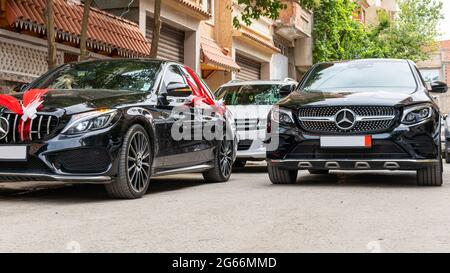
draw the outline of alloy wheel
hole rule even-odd
[[[149,180],[151,167],[150,164],[150,146],[147,137],[141,132],[136,132],[132,137],[128,148],[127,161],[127,171],[128,179],[132,188],[137,192],[140,192],[145,189]]]
[[[223,177],[227,177],[231,174],[233,161],[232,156],[233,151],[232,142],[230,141],[222,141],[219,153],[220,170],[221,170]]]

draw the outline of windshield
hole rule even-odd
[[[344,91],[353,92],[384,89],[382,91],[388,91],[392,90],[401,92],[408,91],[417,87],[415,79],[407,61],[364,61],[356,61],[330,64],[330,63],[318,65],[311,73],[301,87],[303,91],[336,92],[340,92]]]
[[[32,88],[49,89],[70,89],[81,90],[104,89],[108,90],[144,92],[149,91],[154,85],[161,66],[160,62],[142,61],[99,61],[80,63],[69,64],[64,66],[47,76],[37,81]]]
[[[216,94],[218,100],[223,99],[226,105],[272,105],[278,102],[282,98],[279,94],[279,90],[281,87],[281,85],[244,85],[242,86],[238,86],[224,87],[218,90]]]

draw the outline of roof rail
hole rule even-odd
[[[229,84],[241,82],[243,82],[243,80],[235,79],[233,80],[231,80],[227,83]]]

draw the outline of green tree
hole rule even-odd
[[[438,26],[439,22],[443,17],[441,13],[442,9],[442,2],[435,0],[404,0],[400,2],[400,12],[397,18],[393,20],[383,12],[379,14],[380,25],[371,29],[370,37],[375,45],[379,54],[377,57],[402,58],[406,58],[415,61],[425,60],[429,58],[430,54],[436,46],[436,40],[438,36]]]
[[[245,23],[248,26],[252,24],[253,20],[257,20],[262,17],[267,17],[275,20],[279,18],[280,12],[281,10],[286,8],[286,4],[284,4],[282,0],[237,0],[236,3],[241,9],[241,13],[233,18],[233,24],[235,28],[240,28],[241,22]],[[300,4],[303,8],[312,9],[319,6],[321,0],[297,0],[296,2]]]
[[[368,38],[367,32],[365,26],[361,23],[353,19],[353,13],[356,8],[355,2],[351,0],[321,0],[320,6],[313,9],[314,15],[314,25],[313,32],[314,46],[313,57],[315,62],[330,61],[359,58],[363,57],[366,53],[367,48],[371,47],[371,42]]]

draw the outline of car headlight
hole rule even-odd
[[[106,128],[114,123],[115,118],[118,114],[117,110],[98,110],[100,111],[95,111],[74,115],[72,117],[68,126],[63,130],[62,134],[70,135],[74,135],[102,129]]]
[[[291,112],[281,109],[277,106],[276,106],[272,108],[271,115],[271,119],[274,123],[275,122],[282,124],[290,125],[294,123]]]
[[[429,105],[420,105],[416,106],[410,107],[404,109],[404,115],[403,113],[402,123],[404,124],[411,125],[419,123],[426,120],[430,119],[433,113],[433,108]]]

